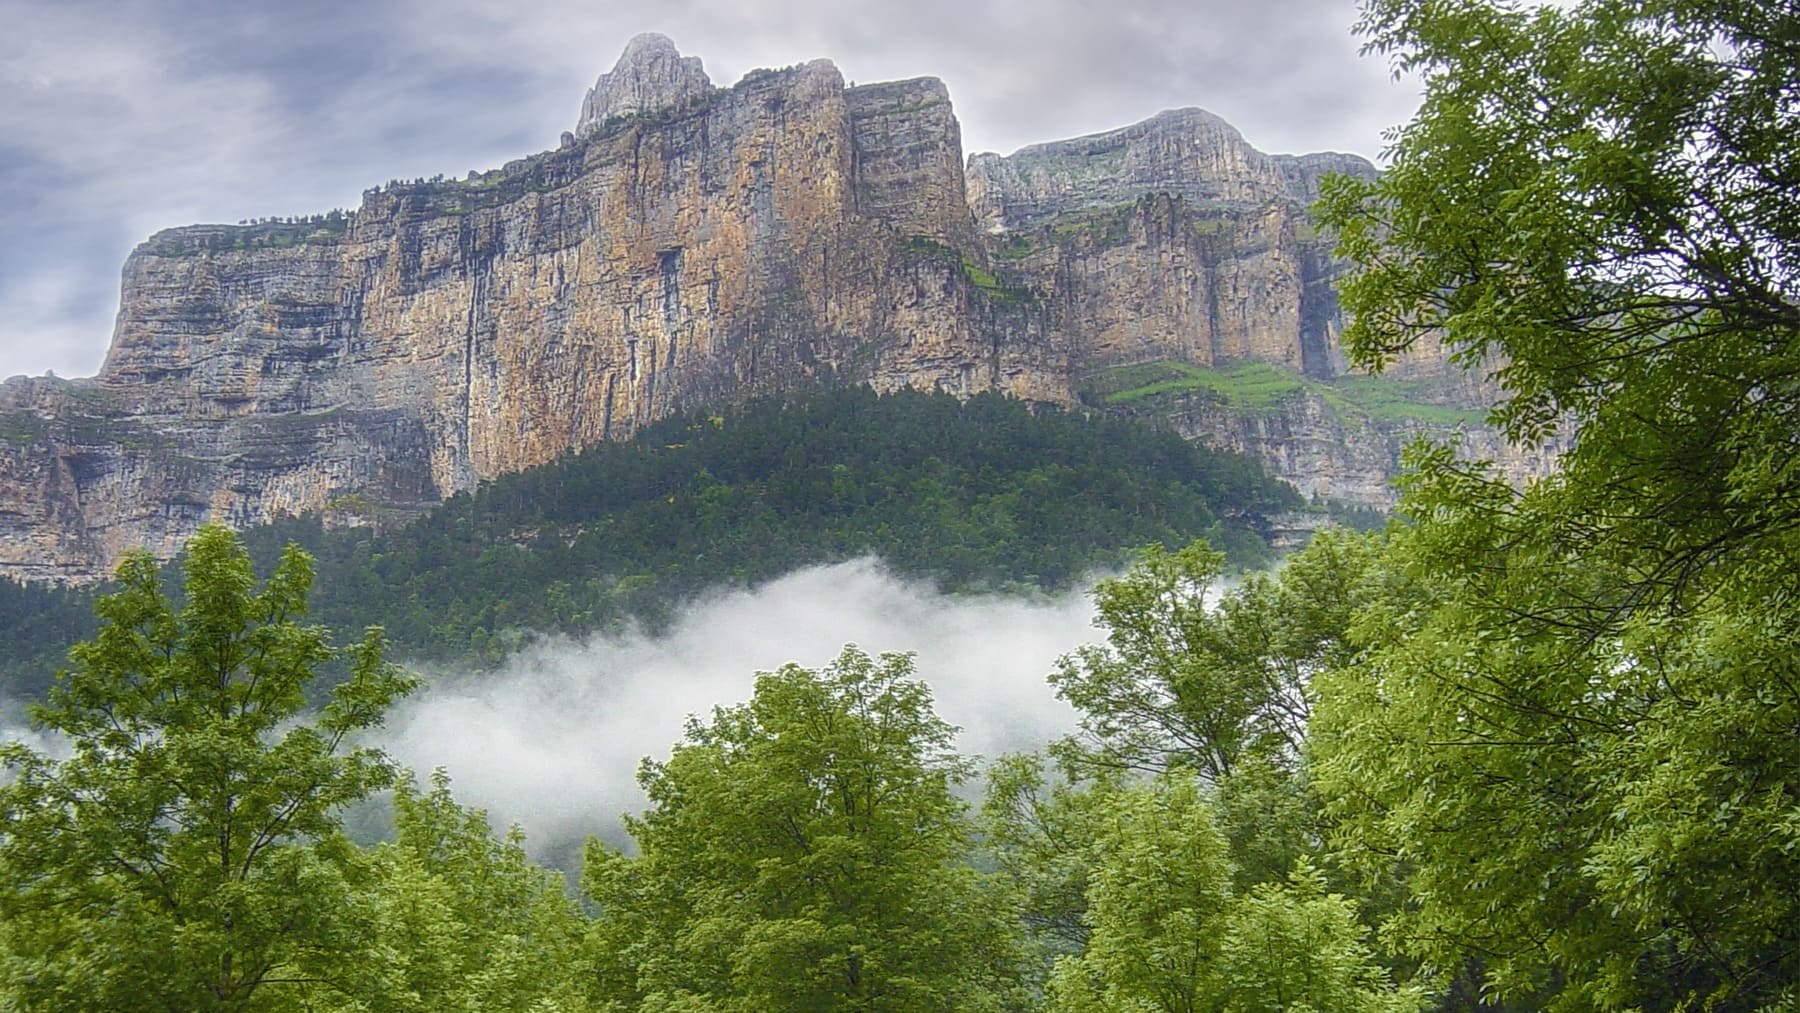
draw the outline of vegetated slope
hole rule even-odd
[[[0,577],[0,703],[8,697],[39,698],[55,670],[62,666],[68,646],[92,636],[96,626],[92,608],[93,590],[22,582]],[[8,715],[0,711],[0,725]]]
[[[760,401],[730,415],[673,419],[651,426],[630,442],[602,444],[457,496],[405,528],[380,535],[366,529],[327,530],[310,516],[251,529],[244,537],[264,570],[289,540],[303,544],[319,561],[312,615],[347,641],[368,624],[385,625],[400,656],[428,660],[495,660],[534,632],[582,633],[636,621],[655,629],[687,598],[713,585],[757,583],[806,565],[875,553],[903,575],[932,579],[945,589],[1059,588],[1149,542],[1178,545],[1205,534],[1248,566],[1268,558],[1259,530],[1269,512],[1299,506],[1299,496],[1248,458],[1199,447],[1140,423],[1067,414],[990,394],[969,399],[907,391],[884,395],[859,387],[830,391],[804,401]],[[6,628],[0,676],[15,695],[40,693],[70,640],[86,634],[84,595],[11,585],[1,597],[22,620]]]

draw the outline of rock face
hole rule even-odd
[[[1508,479],[1519,483],[1547,472],[1555,461],[1553,450],[1522,451],[1507,444],[1498,432],[1469,419],[1459,423],[1424,417],[1387,417],[1345,410],[1330,399],[1330,386],[1304,390],[1259,410],[1247,411],[1207,392],[1174,394],[1126,413],[1167,421],[1182,437],[1258,458],[1270,472],[1282,475],[1305,496],[1362,505],[1385,506],[1394,502],[1389,479],[1400,471],[1404,449],[1419,438],[1442,438],[1450,430],[1458,431],[1466,454],[1495,461]]]
[[[1204,110],[1190,108],[1163,112],[1141,123],[1101,134],[1026,147],[1013,155],[974,154],[969,165],[971,204],[978,219],[990,230],[1031,225],[1080,208],[1125,204],[1154,192],[1196,203],[1222,202],[1252,205],[1290,199],[1307,200],[1304,187],[1291,184],[1279,161],[1250,147],[1235,128]],[[1373,167],[1353,156],[1339,156],[1347,161],[1337,169],[1371,175]]]
[[[685,410],[832,382],[994,391],[1074,405],[1097,377],[1145,362],[1213,368],[1254,361],[1317,379],[1342,373],[1330,256],[1303,211],[1325,171],[1373,172],[1350,155],[1263,156],[1218,118],[1194,109],[1162,114],[1132,128],[963,162],[959,129],[943,84],[928,78],[849,88],[829,61],[751,74],[731,89],[713,89],[699,65],[660,36],[639,36],[587,97],[577,129],[557,148],[468,179],[368,190],[356,212],[244,227],[198,226],[156,233],[127,259],[114,343],[93,380],[14,379],[0,385],[0,572],[40,579],[92,580],[135,545],[167,556],[206,519],[241,525],[315,509],[344,524],[405,518],[460,490]],[[1226,415],[1170,411],[1197,438],[1252,450],[1289,478],[1327,473],[1276,434],[1252,434]],[[1345,450],[1324,495],[1385,504],[1392,455]],[[1418,370],[1446,372],[1439,357],[1423,356]]]
[[[672,40],[658,33],[645,33],[632,38],[613,71],[601,76],[585,97],[574,135],[584,137],[600,132],[610,119],[640,114],[653,113],[705,97],[713,89],[699,58],[681,56]]]

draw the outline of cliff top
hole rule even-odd
[[[1371,177],[1377,170],[1362,158],[1344,154],[1268,155],[1251,146],[1236,128],[1213,113],[1194,107],[1166,110],[1129,126],[1069,139],[1025,146],[1009,156],[986,152],[970,154],[967,167],[972,205],[978,220],[990,231],[1017,228],[1078,209],[1129,203],[1149,193],[1163,192],[1196,201],[1256,204],[1281,199],[1310,203],[1318,198],[1318,180],[1331,171]]]
[[[711,92],[712,86],[699,57],[683,57],[671,39],[659,33],[643,33],[631,39],[612,70],[600,76],[586,95],[574,134],[579,137],[594,134],[610,119],[679,105]]]
[[[1093,155],[1125,150],[1134,142],[1150,136],[1174,133],[1192,134],[1202,132],[1215,134],[1232,143],[1247,144],[1239,131],[1225,120],[1206,110],[1196,107],[1183,107],[1161,111],[1134,124],[1082,136],[1027,145],[1006,156],[990,152],[977,153],[970,158],[995,159],[1022,163],[1076,155]]]

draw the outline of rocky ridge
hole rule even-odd
[[[643,33],[630,40],[614,70],[601,75],[586,96],[573,135],[587,137],[600,132],[615,118],[656,112],[705,98],[713,89],[700,58],[682,56],[670,38],[656,33]]]
[[[0,572],[33,579],[92,580],[134,545],[168,555],[205,519],[240,525],[316,509],[345,524],[405,518],[458,491],[683,410],[834,382],[999,392],[1044,402],[1142,410],[1093,396],[1095,380],[1144,363],[1210,369],[1253,361],[1320,382],[1343,374],[1330,252],[1304,211],[1324,171],[1374,172],[1353,155],[1264,156],[1210,113],[1177,109],[1123,130],[967,160],[946,87],[932,77],[849,88],[829,60],[750,74],[732,88],[713,88],[700,64],[660,36],[639,36],[590,93],[562,146],[463,181],[399,184],[366,192],[357,211],[296,222],[172,229],[152,236],[127,259],[113,346],[94,379],[15,378],[0,385]],[[1284,477],[1340,476],[1310,491],[1382,506],[1397,442],[1443,421],[1360,419],[1332,469],[1283,449],[1311,441],[1324,455],[1348,430],[1299,399],[1252,437],[1233,413],[1164,411],[1195,438],[1251,450]],[[1424,353],[1402,375],[1444,378],[1422,397],[1467,406],[1481,395],[1437,357]]]

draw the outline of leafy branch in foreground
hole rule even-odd
[[[1439,967],[1472,960],[1484,967],[1483,993],[1558,1011],[1792,1008],[1800,996],[1800,582],[1800,94],[1794,87],[1800,20],[1792,3],[1597,0],[1565,5],[1366,0],[1362,24],[1371,48],[1423,77],[1425,102],[1394,140],[1390,168],[1378,181],[1337,180],[1324,207],[1355,267],[1342,286],[1352,356],[1374,367],[1414,341],[1440,336],[1468,366],[1494,369],[1509,394],[1499,411],[1514,438],[1528,444],[1567,427],[1576,437],[1556,473],[1521,490],[1439,448],[1417,451],[1402,511],[1416,523],[1391,541],[1390,565],[1431,592],[1376,605],[1358,621],[1364,655],[1321,676],[1309,743],[1342,856],[1372,872],[1405,865],[1412,901],[1387,920],[1384,939]]]
[[[178,610],[161,591],[156,563],[146,554],[133,554],[118,569],[120,591],[99,601],[100,632],[70,651],[71,665],[34,716],[39,726],[66,739],[73,753],[60,761],[10,742],[0,752],[13,777],[0,792],[0,994],[26,1007],[110,1010],[248,1008],[265,990],[329,985],[365,943],[351,901],[360,872],[360,855],[341,830],[343,808],[392,783],[394,770],[381,752],[351,744],[351,736],[380,723],[389,705],[416,683],[384,660],[378,629],[348,651],[350,674],[313,721],[298,721],[314,668],[335,656],[321,628],[300,625],[312,579],[309,558],[290,549],[261,591],[244,548],[228,530],[209,526],[192,539],[186,563],[185,602]]]

